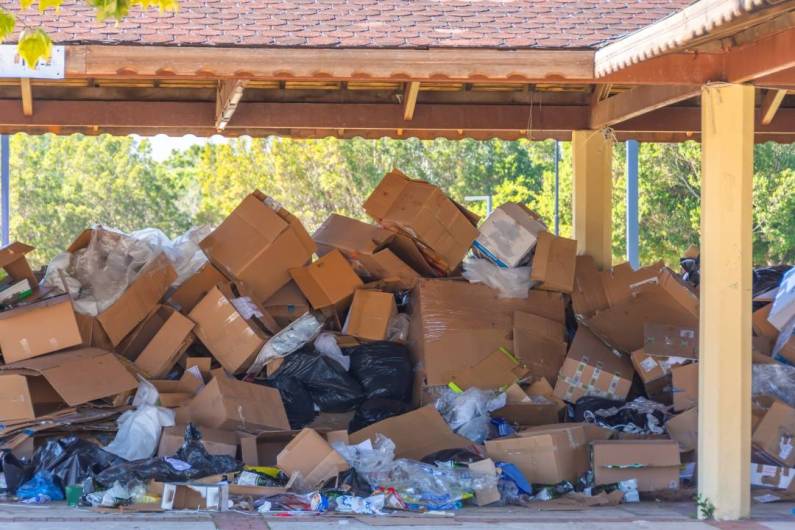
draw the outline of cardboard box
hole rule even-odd
[[[83,348],[26,360],[0,367],[0,387],[2,394],[0,401],[0,420],[36,418],[45,409],[50,411],[62,402],[70,406],[77,406],[97,399],[106,398],[136,389],[138,385],[137,379],[119,359],[114,353],[94,348]]]
[[[640,378],[650,399],[666,404],[671,404],[673,399],[673,389],[671,371],[673,367],[695,362],[695,358],[677,356],[659,355],[649,355],[643,348],[629,355],[636,372]]]
[[[354,293],[353,300],[342,330],[344,334],[364,339],[375,340],[383,340],[387,338],[390,320],[398,313],[394,295],[390,293],[370,290],[358,289]]]
[[[208,381],[211,376],[212,363],[213,359],[209,357],[185,356],[184,361],[186,371],[195,365],[204,379]]]
[[[250,466],[275,466],[277,462],[277,456],[293,439],[300,431],[287,430],[283,431],[262,432],[255,435],[244,433],[239,433],[239,438],[241,450],[241,459],[244,464]]]
[[[200,242],[200,246],[213,264],[226,275],[249,286],[256,302],[260,303],[270,297],[290,280],[289,269],[307,264],[315,251],[315,244],[299,220],[257,189],[245,198],[235,209],[210,235]]]
[[[123,342],[118,352],[128,359],[132,360],[147,378],[161,378],[166,376],[176,363],[178,358],[184,353],[193,340],[191,332],[195,326],[193,322],[170,306],[158,305]]]
[[[446,449],[467,448],[474,444],[471,441],[452,432],[445,421],[432,404],[401,415],[392,417],[373,424],[350,435],[350,444],[357,444],[369,439],[374,441],[379,433],[391,439],[395,444],[395,458],[407,458],[419,460],[435,452]]]
[[[529,395],[516,383],[506,389],[507,398],[505,406],[492,412],[491,416],[500,417],[517,425],[525,427],[537,426],[553,424],[559,422],[559,405],[554,399],[540,395]]]
[[[157,389],[160,394],[183,393],[194,395],[203,385],[203,381],[198,378],[189,371],[187,369],[179,380],[157,380],[153,379],[148,381]]]
[[[318,247],[317,254],[321,257],[336,249],[342,252],[351,263],[356,273],[369,281],[390,278],[398,278],[402,288],[411,288],[422,275],[429,275],[433,276],[437,274],[424,258],[414,242],[408,237],[379,227],[333,213],[318,229],[312,236]]]
[[[498,266],[505,268],[511,268],[521,266],[529,261],[530,254],[536,245],[538,233],[546,231],[546,227],[539,216],[522,204],[518,203],[505,203],[493,210],[479,228],[479,234],[473,246],[479,254],[488,259]]]
[[[301,316],[311,310],[310,304],[294,281],[291,280],[284,286],[262,304],[263,308],[271,315],[279,326],[283,328],[287,326]]]
[[[685,411],[698,405],[698,385],[699,379],[697,362],[685,365],[677,366],[672,368],[673,402],[674,410],[678,412]]]
[[[531,280],[540,282],[538,287],[542,289],[567,293],[573,293],[576,264],[577,242],[572,239],[558,237],[548,232],[539,232],[530,274]]]
[[[238,442],[238,436],[233,432],[219,430],[203,427],[200,429],[202,436],[201,443],[208,453],[215,455],[226,455],[234,458],[237,454]],[[161,457],[174,455],[184,442],[184,437],[186,426],[178,424],[172,427],[167,427],[163,429],[160,440],[157,455]]]
[[[422,362],[428,385],[446,385],[454,372],[463,368],[472,367],[495,351],[502,347],[510,350],[513,346],[512,333],[515,311],[529,313],[564,324],[564,307],[562,295],[558,293],[531,290],[526,299],[500,299],[496,290],[484,285],[466,282],[434,279],[424,279],[419,281],[410,298],[411,330],[409,337],[410,348],[416,362]]]
[[[312,429],[305,428],[277,455],[277,466],[292,477],[295,473],[300,473],[301,478],[308,488],[313,488],[336,476],[350,467],[345,460],[334,450],[322,436]]]
[[[229,280],[215,267],[211,263],[207,262],[194,274],[177,287],[174,291],[168,298],[169,303],[179,310],[184,314],[188,314],[195,306],[209,291],[213,287],[220,283],[225,283]]]
[[[567,347],[565,340],[565,326],[559,322],[521,311],[516,311],[513,315],[513,352],[528,368],[532,375],[545,378],[550,384],[554,385],[559,371],[565,359]]]
[[[750,481],[752,486],[771,488],[785,490],[789,492],[795,491],[795,469],[781,466],[758,464],[751,464]]]
[[[213,371],[214,377],[193,399],[189,406],[191,419],[201,425],[217,429],[253,432],[261,430],[289,430],[290,428],[286,413],[278,390],[253,383],[248,383],[225,376],[221,370]]]
[[[648,354],[654,356],[682,357],[692,359],[697,359],[698,355],[699,340],[697,327],[683,327],[652,323],[645,323],[644,328],[644,351]]]
[[[121,296],[109,307],[96,317],[115,347],[156,307],[176,278],[176,272],[165,254],[160,253],[142,268]]]
[[[752,437],[752,444],[764,452],[777,463],[790,467],[795,466],[795,409],[779,401],[775,401],[764,415],[754,431]]]
[[[20,242],[14,242],[0,248],[0,268],[4,269],[6,273],[15,283],[24,280],[28,280],[31,289],[34,290],[38,287],[38,282],[25,256],[35,248]]]
[[[693,408],[669,419],[666,423],[666,428],[671,438],[679,444],[680,452],[687,452],[696,450],[698,446],[698,408]]]
[[[75,313],[77,323],[82,339],[81,345],[87,347],[94,347],[106,350],[112,350],[115,348],[96,317],[79,313]]]
[[[625,399],[631,386],[634,371],[630,360],[616,353],[606,346],[585,327],[581,325],[577,331],[565,360],[560,370],[555,387],[555,395],[565,401],[573,403],[583,396],[595,396],[618,400]]]
[[[485,506],[501,500],[501,495],[496,483],[488,487],[482,488],[475,491],[475,503],[479,506]],[[494,461],[490,459],[486,459],[468,464],[468,468],[475,474],[485,476],[489,476],[498,477],[498,471]]]
[[[345,257],[339,251],[334,250],[306,267],[293,268],[289,271],[291,276],[314,309],[334,308],[340,312],[347,308],[351,301],[355,290],[363,285],[361,278],[357,275]]]
[[[565,480],[574,481],[588,469],[587,452],[588,437],[581,424],[559,424],[534,427],[521,432],[516,436],[488,440],[485,444],[487,454],[492,460],[509,462],[516,465],[530,483],[540,485],[553,485]]]
[[[528,374],[528,368],[506,349],[502,348],[493,352],[488,356],[473,366],[453,373],[451,377],[451,382],[463,390],[473,387],[496,390],[510,386]]]
[[[189,314],[190,319],[196,323],[195,334],[224,368],[230,373],[235,374],[246,370],[269,338],[278,331],[278,326],[268,314],[249,297],[242,306],[246,306],[248,314],[241,314],[235,305],[237,299],[245,297],[245,290],[240,286],[233,284],[221,284],[211,289]]]
[[[425,181],[411,179],[396,169],[385,176],[363,205],[366,212],[382,226],[411,235],[422,244],[421,249],[435,266],[444,272],[453,271],[462,261],[478,234],[477,225],[478,217],[450,199],[437,187]]]
[[[164,484],[160,507],[164,510],[197,510],[226,511],[229,503],[229,484],[225,482],[215,484],[189,483],[168,483]]]
[[[603,440],[592,442],[592,465],[594,473],[595,485],[611,484],[633,478],[637,480],[638,491],[645,492],[679,488],[680,459],[678,443],[672,440]]]
[[[6,363],[13,363],[82,344],[82,339],[73,308],[71,298],[66,294],[25,305],[0,313],[0,350]]]

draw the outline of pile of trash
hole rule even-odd
[[[576,241],[551,234],[537,214],[518,204],[503,204],[482,221],[426,181],[412,180],[396,170],[386,175],[363,206],[374,225],[334,214],[310,237],[299,220],[271,198],[255,190],[215,229],[195,228],[173,242],[152,228],[129,234],[99,226],[86,230],[42,272],[33,272],[24,256],[33,248],[18,242],[0,249],[0,265],[8,275],[0,285],[0,490],[8,500],[32,503],[61,502],[107,510],[235,509],[271,513],[302,511],[379,515],[395,511],[455,510],[467,505],[563,506],[568,509],[632,502],[673,490],[685,495],[693,484],[697,433],[698,329],[698,253],[683,260],[685,279],[659,263],[633,271],[627,263],[602,271],[590,255],[576,255]],[[755,484],[765,489],[766,499],[788,498],[795,456],[777,433],[795,431],[795,272],[760,271],[754,325]]]

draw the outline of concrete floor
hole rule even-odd
[[[30,506],[15,504],[0,504],[0,529],[5,530],[266,530],[307,530],[321,528],[352,530],[367,528],[387,527],[391,530],[418,530],[447,527],[465,530],[492,530],[498,525],[501,530],[511,530],[531,527],[535,530],[590,529],[620,530],[634,528],[669,530],[690,530],[717,528],[728,530],[774,530],[795,529],[794,503],[754,504],[753,520],[734,523],[702,522],[694,520],[695,507],[692,503],[670,502],[663,503],[643,502],[636,504],[626,504],[615,507],[601,507],[578,511],[540,511],[516,507],[496,508],[466,508],[449,517],[438,517],[426,515],[405,515],[398,517],[343,517],[335,515],[320,516],[264,517],[256,515],[230,512],[213,514],[182,511],[167,513],[129,514],[122,513],[104,514],[85,509],[70,508],[61,503],[45,506]]]

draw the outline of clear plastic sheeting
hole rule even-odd
[[[160,230],[155,228],[146,228],[129,234],[133,239],[144,242],[156,250],[164,252],[173,265],[177,275],[174,286],[180,285],[202,267],[206,263],[207,258],[199,246],[200,241],[209,235],[213,229],[208,225],[194,227],[172,240]]]
[[[498,291],[500,298],[527,298],[528,292],[531,286],[530,273],[530,267],[504,268],[499,267],[488,260],[470,257],[463,261],[463,275],[470,283],[483,283]]]
[[[795,408],[795,367],[781,364],[754,364],[752,368],[752,396],[766,395],[775,397]]]
[[[507,397],[505,393],[499,393],[492,391],[487,391],[472,387],[461,393],[456,393],[449,389],[445,390],[436,402],[437,409],[454,432],[478,444],[482,444],[489,435],[491,422],[489,412],[496,410],[505,406]]]
[[[395,445],[392,440],[378,432],[374,443],[369,439],[355,445],[348,445],[341,442],[334,442],[332,446],[347,462],[360,475],[364,476],[370,473],[374,473],[390,465],[394,459],[395,449]]]
[[[400,313],[395,315],[389,320],[387,332],[386,340],[392,342],[405,342],[408,340],[410,325],[410,318],[408,314],[404,313]]]
[[[298,350],[318,336],[324,327],[324,319],[312,312],[307,312],[268,340],[262,348],[254,361],[247,371],[248,375],[257,375],[270,360],[280,357],[284,357]]]

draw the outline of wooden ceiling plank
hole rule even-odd
[[[21,99],[22,111],[24,116],[33,116],[33,101],[31,79],[29,78],[21,78],[20,83]]]
[[[648,86],[640,86],[599,101],[591,106],[591,129],[601,129],[641,115],[699,95],[701,90],[701,85],[684,85],[680,86],[672,85]]]
[[[403,120],[409,121],[413,119],[420,87],[420,82],[408,82],[405,87],[403,97]]]
[[[218,82],[216,100],[215,123],[215,127],[217,131],[224,131],[235,112],[242,97],[245,88],[246,82],[242,80],[223,80]]]
[[[767,125],[771,124],[784,99],[787,94],[787,90],[783,89],[779,89],[775,90],[766,90],[762,103],[762,115],[761,122],[763,125]]]

